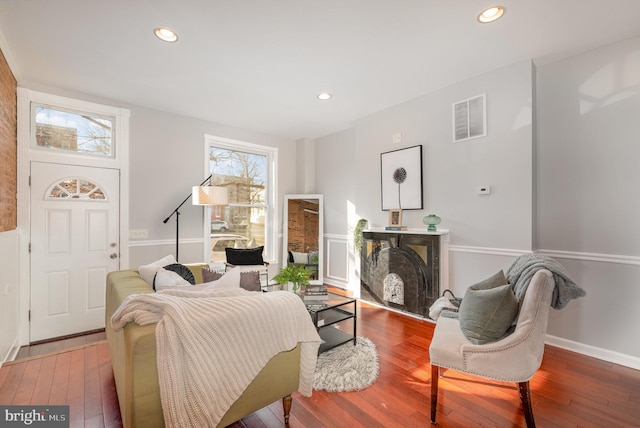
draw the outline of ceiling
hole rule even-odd
[[[479,24],[476,18],[483,8],[497,3],[485,0],[99,0],[0,0],[0,45],[20,85],[47,85],[292,139],[317,138],[351,127],[357,119],[473,76],[523,60],[533,60],[538,66],[599,46],[640,34],[640,0],[495,0],[507,9],[504,17],[492,24]],[[153,29],[159,26],[171,27],[179,34],[179,41],[171,45],[154,38]],[[331,101],[319,101],[315,95],[325,90],[333,94]]]

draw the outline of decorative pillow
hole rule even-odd
[[[220,272],[205,268],[202,269],[203,283],[214,281],[215,281],[221,278],[224,274],[223,272]]]
[[[176,273],[181,276],[184,280],[188,281],[191,285],[195,285],[196,281],[192,271],[186,266],[179,263],[175,263],[165,266],[164,265],[164,269],[168,271],[172,271]]]
[[[240,272],[240,288],[250,291],[261,291],[260,277],[258,271],[250,271],[248,272]]]
[[[157,291],[167,288],[172,287],[181,287],[189,286],[193,285],[183,278],[177,273],[173,271],[167,270],[161,268],[155,274],[152,286]]]
[[[468,288],[461,303],[458,316],[461,330],[467,339],[474,344],[485,344],[499,340],[506,335],[517,315],[519,310],[519,305],[510,284],[504,280],[503,285],[496,286],[495,282],[500,282],[500,274],[504,275],[502,271],[490,278]]]
[[[477,290],[486,289],[497,287],[509,283],[506,277],[504,274],[503,270],[497,271],[497,273],[486,279],[469,287],[469,289]]]
[[[293,261],[294,263],[303,264],[308,264],[309,262],[309,257],[308,253],[304,253],[292,251]]]
[[[165,266],[170,264],[177,263],[173,255],[168,255],[159,260],[146,265],[143,265],[138,268],[138,271],[143,280],[150,286],[153,286],[154,279],[156,272]]]
[[[207,290],[215,289],[220,288],[239,288],[240,284],[240,277],[241,271],[237,268],[232,268],[227,270],[225,274],[219,279],[205,284]]]
[[[262,255],[265,246],[260,246],[255,248],[247,249],[225,248],[226,255],[226,259],[227,263],[234,265],[260,265],[264,264],[263,256]]]

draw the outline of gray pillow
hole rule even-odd
[[[503,285],[509,283],[505,276],[503,270],[497,271],[497,273],[486,279],[469,287],[469,289],[477,290],[488,289]]]
[[[519,309],[519,305],[511,287],[507,282],[502,270],[491,277],[468,288],[465,294],[459,309],[459,320],[461,330],[470,342],[481,345],[499,340],[505,336],[517,316]]]
[[[250,271],[246,272],[240,272],[240,288],[250,291],[261,291],[261,287],[259,275],[259,271]]]
[[[202,268],[203,283],[205,283],[213,281],[220,279],[223,275],[225,273],[211,270],[207,268]]]

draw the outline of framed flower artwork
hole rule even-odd
[[[381,153],[381,202],[382,210],[409,210],[414,209],[419,210],[423,209],[423,184],[422,161],[422,145],[417,145],[412,147]]]

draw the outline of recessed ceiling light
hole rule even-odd
[[[320,100],[328,100],[332,98],[332,94],[326,92],[322,92],[322,93],[317,94],[317,98]]]
[[[164,27],[159,27],[154,30],[154,34],[160,39],[166,42],[168,42],[172,43],[177,41],[178,37],[176,33],[172,30],[168,28]]]
[[[489,23],[494,21],[502,17],[505,11],[505,8],[501,6],[494,6],[489,8],[488,8],[481,12],[477,19],[481,23]]]

